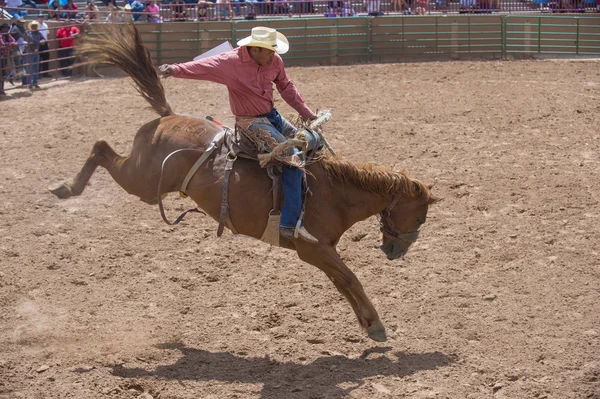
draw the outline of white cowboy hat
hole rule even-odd
[[[39,28],[40,25],[38,21],[34,20],[35,21],[31,21],[28,25],[28,29],[31,30],[32,30],[33,26],[36,26],[34,27]]]
[[[251,33],[252,35],[238,41],[237,45],[241,47],[244,46],[254,46],[269,49],[278,53],[279,54],[285,54],[289,49],[289,43],[286,37],[282,34],[274,29],[266,27],[253,27]]]

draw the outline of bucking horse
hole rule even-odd
[[[108,33],[88,35],[81,48],[93,64],[109,64],[120,68],[132,78],[138,91],[160,117],[145,124],[137,131],[129,156],[120,156],[103,140],[96,142],[82,169],[71,179],[48,189],[60,199],[81,195],[98,165],[104,167],[122,188],[149,204],[156,204],[169,193],[180,191],[183,181],[187,179],[186,193],[205,213],[217,221],[221,218],[223,183],[228,156],[226,148],[217,148],[187,180],[188,172],[224,128],[210,119],[176,115],[166,99],[164,89],[149,52],[134,24],[110,25]],[[280,237],[280,246],[296,251],[301,260],[315,266],[324,272],[350,304],[360,324],[374,341],[386,341],[386,332],[377,312],[354,273],[345,265],[336,249],[341,237],[353,224],[378,214],[382,238],[381,249],[390,261],[401,258],[415,241],[426,218],[429,206],[439,200],[431,193],[431,187],[408,177],[405,171],[398,173],[388,168],[364,164],[353,164],[330,154],[307,166],[307,182],[311,195],[307,196],[304,220],[306,226],[318,240],[318,244],[311,244],[300,239]],[[260,239],[267,226],[272,205],[271,197],[272,179],[256,160],[240,158],[232,167],[228,191],[228,228],[235,226],[236,233]]]

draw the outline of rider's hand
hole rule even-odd
[[[158,69],[158,71],[159,75],[165,78],[166,78],[172,75],[173,69],[171,65],[167,64],[162,64]]]

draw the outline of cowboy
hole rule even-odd
[[[279,54],[285,54],[289,49],[289,43],[286,37],[275,29],[264,27],[254,27],[249,36],[237,42],[238,48],[217,55],[186,63],[159,66],[159,73],[164,77],[174,76],[180,78],[206,80],[226,85],[229,93],[230,107],[236,118],[236,127],[253,138],[262,141],[264,150],[269,151],[296,134],[298,130],[277,112],[274,106],[273,95],[273,83],[282,97],[305,120],[313,120],[317,116],[305,105],[304,100],[285,71],[283,62]],[[279,230],[285,238],[299,237],[313,244],[319,241],[304,228],[301,218],[303,170],[290,165],[301,166],[301,160],[294,149],[286,158],[282,175],[284,198]]]

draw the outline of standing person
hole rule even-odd
[[[11,28],[9,32],[16,41],[17,45],[12,52],[14,78],[18,79],[20,78],[23,86],[27,85],[27,79],[28,67],[25,62],[27,46],[27,31],[25,27],[25,19],[21,17],[17,19],[15,23]]]
[[[39,22],[35,20],[29,23],[28,42],[28,52],[27,61],[29,74],[28,78],[29,88],[34,89],[38,88],[40,54],[39,53],[40,45],[46,43],[43,36],[39,30]]]
[[[61,74],[64,76],[72,76],[72,72],[71,67],[74,63],[73,53],[77,35],[81,32],[78,28],[72,25],[65,25],[57,30],[56,34],[56,38],[59,39],[59,46],[58,53],[60,61]]]
[[[254,27],[250,36],[238,41],[238,48],[207,58],[181,64],[161,65],[158,72],[165,77],[173,76],[180,78],[206,80],[224,84],[228,88],[231,111],[236,116],[236,128],[257,142],[266,151],[271,151],[279,144],[294,136],[297,132],[296,128],[280,115],[274,106],[273,93],[274,83],[282,98],[306,120],[316,119],[316,115],[306,106],[303,98],[285,71],[283,62],[279,54],[285,54],[289,49],[288,39],[275,29],[264,27]],[[305,229],[301,219],[303,170],[290,165],[303,166],[296,150],[285,157],[282,177],[284,200],[280,224],[280,233],[287,238],[297,236],[311,243],[319,242]]]
[[[40,32],[44,39],[43,43],[40,44],[39,51],[40,62],[39,71],[41,77],[51,78],[51,76],[48,72],[49,66],[49,60],[50,56],[49,52],[48,37],[49,31],[47,23],[44,20],[44,14],[40,13],[38,16],[39,27],[38,30]]]
[[[11,74],[9,64],[9,60],[12,49],[17,47],[15,39],[9,34],[9,26],[7,23],[3,23],[0,27],[0,95],[5,95],[4,86],[4,80],[10,78]]]

